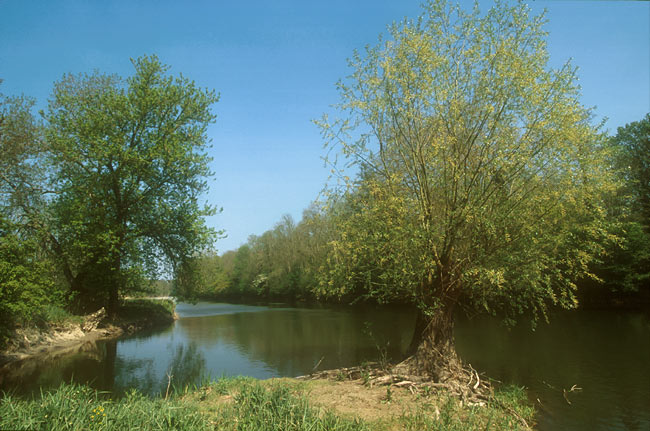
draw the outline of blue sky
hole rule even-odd
[[[419,15],[421,1],[329,0],[325,2],[289,0],[236,2],[232,1],[68,1],[0,0],[0,79],[4,79],[0,91],[7,95],[23,94],[36,98],[43,108],[54,83],[66,72],[100,71],[128,76],[133,71],[129,58],[156,53],[174,74],[182,73],[204,87],[216,89],[222,97],[214,109],[219,119],[210,129],[214,175],[206,201],[224,208],[222,213],[209,219],[207,224],[227,231],[228,237],[217,242],[220,252],[239,247],[250,234],[260,234],[274,225],[286,213],[299,220],[303,210],[317,197],[327,179],[328,171],[321,159],[324,153],[318,129],[311,123],[339,100],[334,84],[349,73],[346,61],[353,51],[374,43],[390,22]],[[642,118],[650,109],[650,2],[535,1],[528,3],[536,14],[547,8],[551,65],[558,66],[571,58],[578,69],[585,106],[596,106],[597,121],[607,116],[606,128],[614,133],[617,127]],[[482,7],[489,7],[491,2],[481,2]]]

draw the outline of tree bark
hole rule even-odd
[[[108,316],[112,318],[116,316],[119,303],[118,284],[114,282],[109,286],[109,295],[107,307],[107,312]]]
[[[116,316],[119,305],[119,295],[121,280],[121,259],[118,255],[115,259],[111,272],[112,276],[108,286],[108,302],[106,307],[108,316],[112,318]]]
[[[444,382],[458,373],[462,368],[462,364],[455,351],[453,308],[452,304],[443,304],[430,315],[425,314],[422,310],[418,310],[413,337],[407,352],[408,358],[397,367],[405,366],[408,373],[418,375],[427,376],[438,382]]]

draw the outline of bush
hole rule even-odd
[[[39,249],[35,239],[20,237],[15,228],[4,218],[0,215],[0,330],[5,332],[16,325],[27,324],[38,324],[46,320],[46,310],[49,305],[60,305],[61,299],[53,280],[51,262],[39,254]]]

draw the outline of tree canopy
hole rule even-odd
[[[618,128],[617,133],[612,139],[612,143],[618,151],[618,160],[619,168],[629,186],[627,191],[631,198],[631,205],[639,220],[650,234],[650,112],[642,119]]]
[[[549,303],[568,308],[575,307],[575,281],[592,275],[588,264],[603,251],[608,236],[604,222],[603,193],[616,186],[604,163],[605,137],[591,124],[592,112],[581,105],[576,70],[569,62],[558,69],[549,68],[543,16],[530,16],[527,5],[500,2],[484,13],[476,4],[470,12],[442,0],[425,3],[423,16],[416,20],[407,20],[389,27],[389,38],[350,59],[351,76],[340,83],[339,119],[324,118],[319,123],[328,146],[337,149],[347,163],[340,168],[345,187],[343,193],[333,193],[340,231],[331,248],[323,284],[325,292],[343,293],[355,289],[380,299],[407,298],[421,310],[412,347],[419,369],[439,377],[433,351],[453,359],[453,312],[458,309],[502,312],[510,319],[531,309],[534,316],[545,316]]]
[[[0,176],[3,215],[2,224],[3,244],[16,250],[47,256],[59,271],[81,310],[106,306],[110,314],[116,311],[119,295],[131,289],[138,288],[161,273],[171,275],[178,272],[189,257],[210,247],[217,233],[205,225],[204,216],[214,214],[214,208],[199,201],[207,188],[206,178],[211,174],[209,167],[207,127],[216,119],[210,108],[219,99],[214,91],[198,88],[194,82],[180,75],[175,77],[168,74],[169,67],[164,65],[154,56],[145,56],[132,61],[136,73],[127,78],[99,73],[66,75],[55,86],[41,125],[32,115],[33,101],[24,97],[2,98]],[[25,269],[34,260],[33,256],[19,261]],[[16,241],[24,241],[23,247],[16,248]]]
[[[604,281],[603,285],[591,289],[596,295],[595,300],[617,294],[616,301],[631,300],[636,302],[650,299],[650,114],[646,114],[644,118],[618,128],[617,133],[609,140],[613,154],[612,164],[623,185],[608,204],[608,212],[615,230],[620,239],[610,250],[607,256],[595,266],[596,272]]]
[[[174,269],[188,256],[208,245],[214,233],[204,225],[203,216],[212,214],[213,208],[200,205],[199,198],[207,189],[206,178],[209,174],[206,128],[215,118],[210,108],[218,99],[214,91],[202,90],[184,76],[174,77],[166,75],[168,68],[155,57],[141,57],[133,62],[135,74],[126,80],[111,74],[67,75],[56,84],[45,117],[47,122],[46,137],[52,157],[53,186],[57,193],[50,209],[54,219],[53,232],[60,250],[59,256],[66,277],[75,291],[95,290],[88,298],[104,298],[111,312],[115,309],[118,293],[129,286],[131,280],[145,274],[154,274],[166,263]]]

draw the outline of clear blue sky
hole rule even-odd
[[[182,73],[204,87],[215,88],[222,96],[214,108],[219,120],[208,132],[213,142],[212,156],[215,175],[207,201],[224,208],[223,213],[208,220],[209,225],[225,229],[229,237],[218,242],[220,252],[238,247],[251,234],[260,234],[272,227],[286,212],[299,221],[303,209],[317,197],[327,178],[328,169],[322,165],[322,142],[317,128],[311,123],[338,100],[334,82],[350,73],[345,62],[352,52],[374,42],[392,21],[419,15],[421,0],[335,0],[321,1],[287,0],[237,2],[220,0],[192,1],[70,1],[0,0],[0,79],[5,80],[0,89],[6,95],[22,94],[35,97],[43,108],[55,81],[67,72],[88,72],[95,69],[128,77],[133,71],[129,58],[154,53],[172,67],[172,73]],[[534,1],[529,3],[535,13],[548,8],[549,50],[554,67],[572,57],[579,70],[584,105],[597,107],[598,118],[608,117],[607,127],[613,134],[618,126],[641,119],[650,109],[650,2]],[[483,8],[492,3],[481,1]]]

